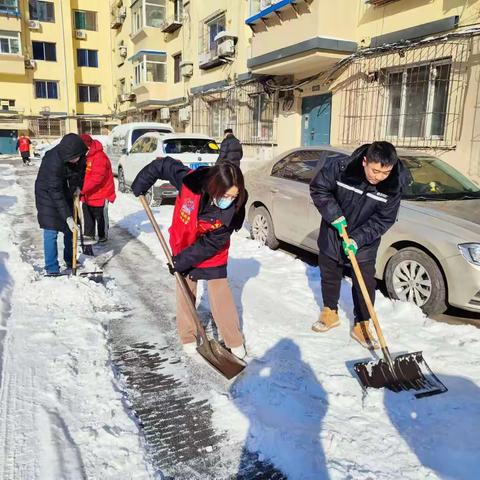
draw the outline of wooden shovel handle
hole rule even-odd
[[[73,235],[73,246],[72,267],[72,271],[73,275],[77,275],[77,259],[78,237],[78,228],[74,228]],[[74,198],[73,211],[73,217],[75,226],[77,226],[78,218],[78,198]]]
[[[200,321],[193,301],[191,292],[184,277],[179,272],[175,272],[175,278],[183,295],[191,315],[195,323],[198,333],[205,344],[208,344],[208,340],[206,336],[205,331]],[[139,198],[141,203],[145,210],[151,224],[161,245],[169,265],[173,266],[173,259],[168,245],[162,233],[150,207],[145,199],[144,195],[140,195]]]
[[[358,263],[355,254],[349,250],[348,257],[351,263],[356,277],[358,282],[366,305],[371,318],[373,321],[374,325],[379,341],[382,351],[388,350],[386,344],[376,313],[369,294],[362,274]],[[345,226],[342,226],[342,232],[341,236],[345,242],[348,242],[350,239],[347,233]]]

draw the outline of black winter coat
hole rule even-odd
[[[85,158],[87,148],[79,136],[75,134],[66,134],[58,145],[46,153],[41,163],[35,184],[35,197],[38,221],[41,228],[65,232],[67,228],[66,219],[72,215],[73,207],[73,194],[77,187],[82,188],[86,165]],[[67,162],[78,156],[82,157],[74,164]]]
[[[194,171],[179,161],[167,156],[163,158],[158,158],[142,169],[136,177],[131,187],[134,194],[138,196],[147,192],[158,179],[168,180],[179,192],[184,184],[194,193],[203,193],[200,203],[198,219],[212,222],[218,218],[223,226],[217,229],[200,236],[195,243],[191,245],[174,257],[174,265],[176,270],[182,273],[188,273],[189,277],[195,280],[209,280],[227,277],[227,266],[203,268],[192,268],[197,264],[210,258],[223,248],[229,240],[232,233],[242,227],[245,216],[245,204],[236,210],[235,202],[226,209],[221,209],[214,205],[208,194],[204,192],[204,183],[210,167],[202,167]]]
[[[242,146],[239,140],[232,134],[228,134],[225,139],[221,142],[220,153],[216,163],[219,163],[223,161],[228,161],[240,167],[240,161],[243,156],[243,151]]]
[[[310,184],[310,190],[311,196],[322,217],[318,245],[321,253],[341,263],[346,263],[348,260],[343,251],[341,239],[337,231],[331,224],[335,220],[343,215],[347,221],[347,231],[349,235],[358,245],[357,259],[359,263],[375,261],[381,237],[396,221],[401,198],[401,191],[406,179],[406,170],[400,160],[386,179],[375,186],[370,184],[366,179],[362,162],[369,145],[360,146],[349,158],[342,160],[335,158],[328,160],[320,171],[315,175]]]

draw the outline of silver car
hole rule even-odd
[[[410,181],[401,204],[398,220],[382,238],[377,257],[377,278],[384,279],[390,296],[395,299],[413,302],[429,314],[444,312],[449,305],[480,313],[480,188],[450,165],[435,157],[420,153],[398,150],[399,155],[410,173]],[[328,157],[340,158],[351,155],[353,148],[338,148],[327,146],[296,148],[283,154],[259,169],[248,171],[245,176],[249,195],[247,213],[252,237],[273,249],[278,248],[280,239],[314,253],[318,252],[317,241],[321,217],[309,194],[309,184],[314,175],[324,164]]]

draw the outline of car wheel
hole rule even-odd
[[[250,232],[251,238],[256,240],[274,250],[279,247],[279,242],[275,235],[273,223],[269,213],[265,207],[259,207],[254,210]]]
[[[121,193],[126,193],[128,192],[128,188],[127,188],[124,174],[123,170],[120,166],[118,170],[118,176],[117,174],[118,180],[118,188]]]
[[[414,303],[419,307],[427,314],[435,314],[442,313],[447,309],[446,296],[446,288],[445,281],[439,267],[433,259],[427,254],[421,250],[413,247],[409,247],[401,250],[392,257],[387,265],[385,273],[385,280],[388,293],[391,298],[407,301]]]

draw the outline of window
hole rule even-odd
[[[13,15],[17,16],[19,13],[18,1],[16,0],[0,0],[0,14]]]
[[[174,0],[174,17],[175,21],[182,22],[183,20],[183,0]]]
[[[184,138],[165,140],[163,143],[165,154],[181,154],[185,153],[204,154],[214,154],[218,155],[219,151],[219,148],[214,140],[212,139]]]
[[[64,121],[59,119],[54,119],[44,118],[32,122],[32,126],[36,136],[49,137],[59,137],[64,135],[65,130],[64,126]]]
[[[96,31],[97,29],[97,23],[96,12],[90,11],[86,11],[74,10],[74,29]]]
[[[80,68],[81,66],[88,67],[98,67],[98,51],[96,50],[81,49],[77,49],[77,64]]]
[[[166,82],[166,56],[162,54],[153,54],[149,55],[143,55],[134,68],[135,72],[135,86],[146,82]]]
[[[100,87],[95,85],[78,85],[78,102],[100,102]]]
[[[181,81],[181,77],[180,66],[182,59],[182,54],[178,54],[173,56],[174,64],[174,83],[178,83]]]
[[[16,32],[0,30],[0,53],[7,54],[16,54],[20,53],[20,43],[19,32]]]
[[[102,130],[103,122],[94,120],[78,120],[77,124],[79,133],[80,134],[102,135]]]
[[[317,170],[324,164],[325,152],[318,150],[299,150],[285,157],[274,165],[271,175],[304,183],[310,183]]]
[[[205,21],[203,25],[203,33],[200,44],[200,48],[202,52],[212,52],[216,55],[217,47],[217,43],[215,39],[216,35],[222,31],[225,31],[225,15],[223,14],[210,20]]]
[[[428,138],[435,137],[440,138],[444,135],[447,111],[449,81],[450,77],[451,63],[446,61],[406,68],[399,71],[388,72],[387,77],[388,107],[388,118],[386,128],[387,137],[410,138]]]
[[[229,116],[227,107],[224,101],[218,100],[220,101],[209,102],[210,112],[210,133],[213,137],[220,138],[223,136],[223,132],[227,125]]]
[[[45,22],[55,22],[54,7],[54,3],[50,1],[34,0],[29,0],[29,15],[30,19]]]
[[[141,128],[137,128],[132,131],[131,138],[131,140],[132,144],[136,142],[136,140],[146,133],[151,132],[167,133],[171,133],[171,130],[167,129],[161,129],[153,128],[149,129]]]
[[[253,97],[253,109],[252,113],[253,137],[260,140],[270,140],[273,136],[273,115],[274,105],[266,94],[260,94]]]
[[[135,34],[145,26],[160,28],[165,20],[166,4],[166,0],[136,0],[132,5],[131,9],[132,15],[132,33]]]
[[[36,98],[53,99],[58,99],[58,82],[52,81],[44,81],[38,80],[40,81],[35,81],[35,92]]]
[[[140,139],[134,143],[130,151],[130,153],[145,153],[147,146],[150,142],[150,137],[146,137]]]
[[[56,61],[56,47],[55,43],[32,41],[33,59],[39,60],[52,61]]]
[[[9,99],[1,99],[0,97],[0,110],[5,111],[14,110],[15,104],[15,100]]]

